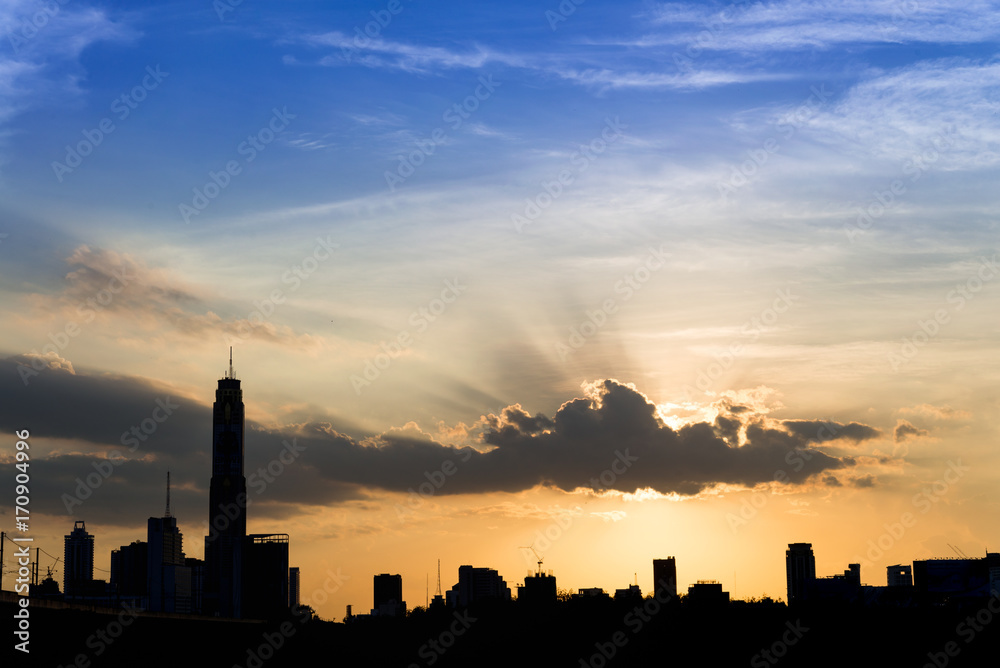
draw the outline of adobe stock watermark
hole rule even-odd
[[[735,361],[745,353],[746,349],[743,339],[756,341],[767,328],[777,323],[781,316],[796,306],[801,297],[792,293],[792,287],[775,290],[776,298],[756,316],[743,323],[740,328],[740,338],[731,342],[721,354],[713,355],[715,361],[700,370],[695,381],[695,386],[685,385],[682,390],[687,401],[692,401],[698,394],[697,390],[704,394],[727,371],[734,365]]]
[[[648,248],[649,252],[646,258],[635,270],[625,275],[613,285],[615,295],[621,295],[620,301],[615,297],[606,298],[596,310],[585,310],[586,319],[569,328],[570,334],[566,342],[557,342],[554,349],[563,363],[573,351],[579,349],[605,325],[614,314],[618,313],[622,305],[628,302],[650,279],[654,273],[666,266],[666,261],[670,254],[664,250],[664,244],[657,249]]]
[[[302,626],[311,621],[312,616],[308,608],[299,605],[291,607],[291,613],[296,619],[298,626],[294,625],[290,619],[282,622],[272,631],[266,631],[261,634],[261,641],[255,646],[247,648],[247,656],[243,665],[247,668],[260,668],[282,648],[286,645]],[[307,605],[311,606],[312,602],[323,605],[328,599],[328,594],[336,593],[350,576],[341,575],[339,567],[336,572],[328,569],[326,578],[322,587],[315,590],[309,598]],[[237,663],[233,668],[241,668]],[[322,601],[317,600],[322,596]]]
[[[332,258],[339,245],[331,240],[332,234],[325,237],[317,237],[312,251],[300,261],[287,269],[281,276],[281,283],[290,286],[288,293],[294,292],[311,276],[318,270],[320,264]],[[269,321],[279,305],[284,304],[289,296],[281,289],[275,288],[261,300],[252,300],[253,310],[236,326],[236,335],[228,334],[223,335],[229,345],[250,338],[256,329]]]
[[[339,566],[336,571],[328,569],[322,587],[315,589],[305,601],[307,605],[315,610],[316,606],[325,605],[329,598],[329,594],[333,594],[340,590],[344,582],[350,579],[350,575],[343,575]]]
[[[955,627],[955,634],[964,641],[966,647],[972,643],[978,635],[985,631],[987,626],[993,623],[995,617],[1000,614],[1000,591],[993,589],[990,596],[985,605],[973,615],[969,615]],[[950,665],[953,659],[959,656],[964,646],[953,640],[945,643],[940,651],[933,651],[926,653],[929,660],[922,668],[945,668]]]
[[[433,638],[424,643],[418,650],[418,656],[425,661],[427,666],[432,666],[463,636],[478,618],[472,617],[467,610],[462,612],[454,611],[452,615],[453,619],[449,627]],[[407,668],[420,668],[421,664],[412,662]]]
[[[118,128],[111,117],[105,117],[98,122],[94,128],[82,130],[83,139],[72,145],[66,144],[64,162],[52,161],[51,166],[58,182],[62,183],[65,176],[69,174],[82,165],[83,161],[111,134]],[[145,69],[146,74],[137,85],[114,99],[110,105],[110,111],[115,114],[119,122],[126,120],[129,116],[148,96],[150,92],[157,89],[169,73],[160,71],[160,64],[154,67],[148,65]]]
[[[369,386],[380,377],[385,370],[429,328],[430,324],[434,322],[468,289],[468,285],[462,285],[459,278],[444,281],[445,286],[439,297],[431,300],[428,304],[413,311],[407,320],[413,329],[403,328],[392,340],[379,342],[381,352],[366,360],[361,374],[352,374],[349,379],[356,395],[360,396],[362,389]]]
[[[747,184],[768,163],[770,156],[778,152],[782,146],[776,137],[768,137],[759,148],[747,150],[747,160],[732,168],[729,179],[725,182],[718,182],[717,187],[721,203],[726,204],[729,200],[729,196]],[[786,140],[791,138],[799,128],[817,113],[833,94],[826,90],[825,83],[818,87],[812,85],[810,95],[793,112],[782,119],[777,125]]]
[[[542,529],[537,529],[529,548],[533,552],[530,557],[523,549],[522,554],[528,565],[534,567],[538,563],[534,555],[543,553],[550,549],[573,525],[575,516],[582,513],[581,508],[577,508],[556,513],[550,523]]]
[[[342,44],[341,48],[343,57],[347,62],[351,62],[355,54],[360,50],[366,49],[380,36],[382,31],[391,24],[395,16],[399,15],[406,8],[400,0],[388,0],[384,9],[372,10],[369,13],[372,19],[364,24],[363,30],[360,25],[355,25],[351,44]]]
[[[654,587],[654,594],[644,602],[641,606],[637,605],[623,617],[622,624],[628,629],[629,633],[619,630],[612,634],[608,641],[594,643],[595,652],[591,656],[579,659],[579,668],[605,668],[619,652],[623,648],[630,642],[631,638],[640,633],[666,605],[676,599],[667,592],[675,591],[676,587],[675,581],[662,579],[657,582],[658,586]]]
[[[59,356],[69,345],[71,340],[82,332],[81,324],[74,320],[68,320],[62,329],[48,334],[49,343],[43,346],[40,354],[36,348],[31,350],[31,364],[18,363],[18,373],[25,386],[35,377],[48,367],[44,360],[46,356]],[[112,270],[111,275],[104,287],[78,305],[76,311],[84,324],[88,324],[96,318],[98,313],[109,306],[114,300],[116,295],[120,294],[136,276],[129,275],[128,267]]]
[[[522,212],[513,212],[510,217],[515,230],[520,234],[524,227],[535,222],[548,207],[561,196],[565,188],[573,184],[578,176],[587,171],[593,162],[603,155],[609,147],[625,135],[623,131],[629,127],[616,116],[614,119],[605,118],[605,126],[597,137],[585,144],[580,144],[577,150],[570,157],[571,169],[563,169],[549,181],[543,179],[540,183],[541,190],[533,197],[526,198]]]
[[[971,468],[962,464],[961,459],[947,462],[948,466],[941,478],[924,487],[912,497],[911,503],[918,511],[920,516],[925,515],[935,507]],[[867,543],[866,560],[856,555],[851,563],[858,563],[867,568],[891,550],[910,528],[915,527],[920,517],[908,511],[901,514],[897,522],[883,524],[884,532],[874,539],[870,539]]]
[[[530,549],[540,554],[545,552],[567,532],[574,524],[574,516],[581,513],[580,508],[557,513],[553,519],[544,529],[536,530]],[[629,448],[614,451],[615,458],[610,465],[598,475],[589,479],[589,489],[597,493],[613,489],[620,476],[625,474],[640,458],[629,454]],[[522,552],[523,556],[527,559],[527,555]]]
[[[418,140],[414,142],[415,148],[408,153],[397,155],[398,164],[395,171],[385,170],[384,177],[389,191],[393,192],[411,176],[435,153],[438,147],[447,141],[448,135],[444,128],[439,127],[430,132],[430,140]],[[442,120],[450,125],[452,131],[457,131],[472,114],[479,109],[482,103],[490,99],[501,83],[493,81],[493,75],[485,75],[478,78],[479,84],[470,95],[446,109],[442,115]]]
[[[903,337],[897,350],[891,351],[886,355],[893,372],[898,372],[902,366],[917,356],[922,348],[938,335],[944,326],[950,323],[952,315],[947,308],[936,309],[933,315],[924,320],[917,320],[917,329],[908,337]],[[962,283],[957,284],[946,294],[946,303],[954,305],[952,310],[957,312],[963,308],[987,283],[995,278],[1000,270],[996,253],[989,259],[982,257],[978,258],[980,263],[976,273],[970,276]]]
[[[920,2],[917,0],[901,0],[893,4],[891,16],[889,20],[880,22],[878,28],[884,38],[888,37],[888,33],[899,27],[899,23],[912,18],[917,13],[920,8]]]
[[[212,5],[221,23],[225,20],[225,15],[236,10],[236,8],[243,4],[243,0],[213,0]]]
[[[99,629],[88,637],[85,642],[86,647],[92,650],[95,657],[100,657],[124,634],[126,629],[138,618],[138,609],[126,601],[116,618],[107,623],[103,629]],[[88,653],[78,653],[72,663],[68,664],[65,668],[73,668],[92,665]],[[56,668],[64,668],[61,664]]]
[[[15,54],[19,53],[22,46],[35,37],[59,14],[62,6],[70,0],[51,0],[43,4],[32,14],[23,16],[14,22],[14,27],[8,31],[8,39]]]
[[[689,74],[694,71],[693,65],[695,60],[699,58],[704,50],[717,43],[729,24],[738,18],[738,14],[746,13],[754,4],[751,0],[736,0],[722,10],[713,14],[714,18],[703,22],[703,29],[697,33],[694,43],[687,46],[683,53],[677,52],[672,53],[672,58],[678,73]]]
[[[82,478],[76,478],[77,485],[72,496],[65,493],[60,498],[66,509],[67,514],[73,514],[73,508],[83,504],[114,472],[116,468],[130,460],[117,450],[108,452],[107,457],[91,464],[95,471]],[[120,439],[121,444],[128,448],[128,452],[133,453],[157,431],[160,425],[173,415],[180,405],[172,402],[170,396],[163,399],[158,398],[150,415],[138,424],[123,432]]]
[[[633,466],[635,462],[639,461],[639,457],[630,455],[628,447],[624,451],[620,450],[615,450],[614,454],[616,456],[611,465],[598,476],[590,479],[591,489],[598,492],[602,492],[612,489],[619,477],[625,473]]]
[[[569,17],[573,15],[579,6],[583,4],[587,0],[561,0],[557,6],[556,11],[550,10],[545,10],[544,17],[553,33],[561,22],[565,22]]]
[[[801,620],[796,620],[794,624],[790,621],[786,621],[786,628],[779,639],[773,642],[769,647],[754,655],[749,663],[755,668],[765,668],[777,664],[782,658],[788,654],[790,648],[797,644],[809,629],[802,624]]]
[[[769,502],[770,496],[754,489],[749,498],[744,497],[737,513],[728,512],[725,519],[734,535],[756,517]],[[793,473],[799,473],[805,468],[806,462],[811,461],[817,453],[809,449],[796,448],[787,452],[783,459]],[[815,442],[820,443],[837,438],[837,434],[844,427],[831,420],[825,422],[818,428]],[[775,483],[786,484],[791,481],[788,471],[783,467],[774,471],[772,478]]]
[[[875,222],[896,206],[908,191],[906,183],[901,179],[894,179],[885,189],[873,191],[873,197],[865,206],[858,208],[855,222],[844,225],[844,231],[849,241],[853,244],[857,237],[870,230]],[[904,176],[908,176],[911,183],[915,182],[939,160],[942,154],[954,145],[958,135],[956,126],[949,126],[940,132],[930,141],[932,148],[926,149],[920,153],[909,158],[902,163],[901,169]]]
[[[274,483],[301,455],[308,447],[297,445],[297,440],[294,436],[290,444],[287,439],[282,441],[282,449],[278,455],[270,460],[266,466],[260,467],[246,478],[247,488],[253,491],[255,495],[263,494],[270,484]],[[234,520],[241,516],[245,510],[252,502],[252,498],[246,492],[237,494],[234,502],[222,506],[211,520],[203,524],[203,533],[206,537],[206,542],[213,541],[221,532],[226,530]]]
[[[427,480],[419,484],[416,489],[409,487],[405,506],[395,503],[394,508],[400,522],[404,522],[415,514],[416,510],[423,506],[426,500],[432,497],[440,491],[449,479],[459,471],[459,465],[450,459],[446,459],[439,468],[433,471],[425,471],[424,476]],[[463,448],[464,452],[459,459],[460,463],[464,463],[473,457],[473,448]]]
[[[202,186],[193,188],[193,195],[190,205],[184,202],[178,204],[178,209],[182,220],[187,224],[191,222],[192,217],[200,215],[231,183],[234,177],[242,173],[244,166],[248,165],[276,139],[297,116],[288,112],[287,107],[280,109],[274,106],[270,120],[257,131],[238,144],[235,152],[244,157],[242,162],[236,159],[230,160],[218,171],[209,170],[208,179]]]

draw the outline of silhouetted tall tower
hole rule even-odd
[[[87,532],[84,521],[75,521],[74,530],[64,537],[64,574],[63,591],[66,596],[80,595],[93,579],[94,555],[94,537]]]
[[[676,565],[674,557],[668,557],[665,559],[653,559],[653,568],[654,592],[659,599],[664,599],[675,600],[677,597],[677,588]]]
[[[243,569],[243,549],[246,536],[246,479],[244,475],[244,407],[240,382],[234,377],[231,348],[229,372],[218,383],[213,410],[213,450],[209,516],[210,532],[205,541],[205,591],[204,604],[207,611],[226,617],[242,617]]]
[[[786,551],[786,572],[788,604],[800,603],[806,600],[816,578],[815,559],[810,543],[795,543],[789,545]]]

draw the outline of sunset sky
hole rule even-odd
[[[146,519],[164,512],[166,474],[187,556],[203,557],[211,470],[211,404],[231,349],[247,408],[248,531],[290,534],[291,563],[302,568],[302,598],[327,619],[371,608],[373,574],[400,573],[410,608],[434,594],[438,558],[449,589],[461,564],[496,568],[514,590],[540,553],[562,589],[652,587],[652,559],[676,556],[680,591],[699,579],[718,579],[733,597],[785,596],[784,550],[790,542],[812,542],[821,576],[861,561],[863,583],[884,585],[886,565],[1000,549],[998,415],[1000,275],[997,205],[1000,170],[1000,2],[794,2],[369,2],[36,2],[0,0],[0,402],[3,530],[14,534],[14,430],[31,431],[31,532],[38,546],[57,557],[76,519],[96,537],[96,578],[108,578],[110,550],[145,537]]]

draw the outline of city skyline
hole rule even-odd
[[[110,551],[146,538],[146,519],[163,513],[163,477],[171,471],[171,511],[188,557],[203,558],[211,493],[214,392],[228,373],[239,379],[245,410],[246,535],[287,534],[302,603],[324,590],[321,617],[342,619],[346,605],[368,609],[373,574],[399,574],[409,607],[423,603],[427,579],[469,565],[497,570],[512,588],[541,561],[563,588],[654,588],[650,561],[675,557],[678,592],[699,580],[718,580],[731,597],[787,597],[783,554],[791,543],[811,543],[821,577],[860,563],[862,582],[882,585],[889,565],[998,550],[997,355],[998,257],[994,192],[1000,140],[996,7],[990,3],[608,3],[506,3],[501,7],[401,2],[260,4],[167,2],[136,9],[105,2],[58,3],[44,12],[25,0],[0,2],[0,296],[0,422],[6,432],[31,431],[31,536],[54,555],[77,520],[94,536],[97,577],[110,568]],[[11,504],[0,515],[14,532]]]

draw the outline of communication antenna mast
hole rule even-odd
[[[165,517],[171,517],[170,510],[170,473],[168,470],[167,475],[166,500]]]
[[[437,570],[437,583],[436,596],[442,596],[441,583],[440,559],[438,559]]]
[[[234,376],[233,366],[232,359],[232,351],[233,349],[231,345],[230,349],[229,372],[228,378],[233,380]]]

